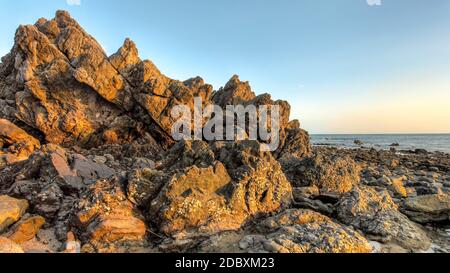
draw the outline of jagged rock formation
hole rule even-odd
[[[107,56],[100,45],[66,12],[59,10],[53,20],[40,19],[33,25],[20,26],[16,33],[14,46],[9,54],[2,58],[0,71],[0,252],[31,252],[38,248],[53,252],[168,252],[172,251],[265,252],[375,252],[368,240],[399,246],[406,251],[426,251],[431,241],[423,227],[411,222],[443,224],[448,220],[449,200],[445,184],[410,181],[411,176],[394,175],[391,171],[404,166],[434,168],[442,173],[449,170],[449,160],[443,156],[430,160],[425,153],[417,153],[414,158],[397,158],[392,154],[362,150],[357,156],[350,151],[312,151],[307,132],[300,128],[299,120],[290,121],[290,105],[284,101],[273,101],[268,94],[256,95],[248,83],[235,76],[222,88],[216,91],[199,77],[180,82],[163,75],[151,61],[141,59],[135,44],[128,38],[115,54]],[[175,141],[170,134],[174,121],[171,112],[177,105],[188,105],[193,112],[195,96],[202,98],[202,108],[215,103],[224,109],[229,105],[278,105],[280,109],[280,146],[274,152],[263,152],[260,148],[264,140],[220,141]],[[375,162],[383,170],[373,168]],[[206,117],[200,124],[205,127]]]
[[[131,40],[127,39],[117,53],[107,57],[100,45],[73,20],[67,12],[59,11],[53,20],[40,19],[35,25],[21,26],[17,31],[14,46],[10,54],[3,58],[0,74],[2,81],[0,96],[1,103],[6,106],[2,112],[2,116],[12,121],[19,121],[43,134],[47,142],[67,146],[76,145],[91,147],[101,144],[109,144],[129,142],[138,139],[149,142],[153,136],[163,148],[172,146],[171,129],[174,121],[170,114],[174,106],[182,104],[193,108],[194,97],[201,97],[205,106],[214,102],[224,105],[231,103],[253,104],[257,105],[276,104],[281,106],[281,126],[282,144],[278,154],[299,148],[301,155],[309,153],[309,146],[306,132],[298,129],[298,123],[288,124],[290,108],[286,101],[273,102],[267,94],[256,97],[248,83],[241,82],[235,75],[224,88],[214,93],[212,87],[198,77],[182,82],[165,77],[151,61],[143,61],[139,58],[137,48]]]
[[[239,228],[250,216],[277,211],[284,206],[288,205],[291,199],[291,186],[285,177],[279,164],[270,153],[264,153],[260,151],[259,143],[255,141],[243,141],[227,145],[214,147],[215,153],[203,142],[181,142],[167,155],[167,159],[178,157],[177,163],[168,164],[164,172],[168,173],[176,166],[174,174],[167,176],[167,180],[156,198],[150,203],[150,209],[154,218],[161,219],[162,231],[169,234],[175,232],[200,227],[202,232],[214,232]],[[157,184],[159,184],[158,177],[154,175]]]

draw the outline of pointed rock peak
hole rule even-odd
[[[239,75],[236,75],[236,74],[232,76],[230,80],[231,81],[240,81]]]
[[[27,38],[28,36],[32,36],[31,35],[31,33],[36,32],[37,32],[37,28],[33,25],[20,25],[16,31],[15,36],[15,44],[19,44],[22,40]]]
[[[126,38],[123,44],[122,49],[126,49],[128,51],[138,51],[136,45],[130,38]]]
[[[234,75],[228,82],[225,86],[224,89],[227,90],[238,90],[242,92],[243,91],[247,93],[252,93],[250,85],[248,81],[242,82],[239,77],[238,75]]]
[[[204,85],[205,84],[204,80],[200,77],[193,77],[195,78],[191,78],[185,81],[184,82],[185,85],[191,88],[198,88]]]
[[[135,44],[131,39],[127,38],[126,38],[121,48],[114,54],[109,58],[112,63],[116,68],[121,69],[131,65],[134,65],[140,63],[141,61],[139,57],[139,53],[137,48]]]
[[[72,25],[76,24],[75,20],[73,19],[72,18],[69,12],[62,10],[58,10],[56,13],[55,17],[55,21],[57,22],[59,27],[64,28],[70,25]]]
[[[119,50],[118,52],[123,56],[129,61],[133,63],[140,61],[139,57],[139,53],[135,43],[129,38],[126,38],[122,46]]]
[[[234,105],[249,101],[255,98],[256,96],[254,92],[252,92],[249,82],[244,82],[240,81],[239,76],[234,75],[228,82],[225,87],[220,89],[214,96],[215,103],[224,107],[227,105]]]
[[[46,18],[42,17],[38,19],[35,24],[37,26],[43,25],[47,23],[48,21]]]
[[[250,90],[251,91],[250,85],[248,81],[244,82],[241,81],[238,75],[233,75],[232,77],[225,86],[225,89],[234,89],[240,86],[244,86],[245,88]]]
[[[229,81],[227,82],[230,83],[240,83],[240,79],[238,75],[233,75]]]

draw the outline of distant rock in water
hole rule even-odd
[[[364,142],[360,140],[356,140],[355,139],[354,144],[360,146],[364,145]]]

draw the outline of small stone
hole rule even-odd
[[[272,240],[268,240],[263,243],[264,245],[264,249],[272,253],[278,253],[282,250],[282,246],[281,246],[273,241]]]
[[[94,156],[93,161],[100,164],[104,164],[109,160],[104,156]]]
[[[301,187],[293,188],[293,193],[295,199],[295,196],[315,196],[319,195],[319,188],[316,186],[311,186],[309,187]]]
[[[433,183],[435,182],[434,179],[427,177],[423,177],[419,178],[419,181],[429,183]]]
[[[417,171],[415,173],[416,176],[426,176],[427,174],[425,171],[421,170]]]
[[[106,161],[113,162],[115,160],[114,156],[110,154],[105,154],[104,157],[108,160]]]
[[[248,236],[244,237],[239,243],[239,248],[243,250],[247,249],[249,246],[253,244],[253,240],[252,237]]]

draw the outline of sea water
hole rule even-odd
[[[315,145],[327,145],[339,147],[354,148],[363,147],[379,149],[389,149],[393,147],[399,150],[407,150],[424,149],[431,152],[438,151],[448,153],[450,153],[450,134],[378,134],[356,135],[349,134],[335,135],[317,134],[311,136],[312,143]],[[354,144],[356,140],[363,142],[363,145]],[[393,144],[398,144],[399,146],[390,146]]]

